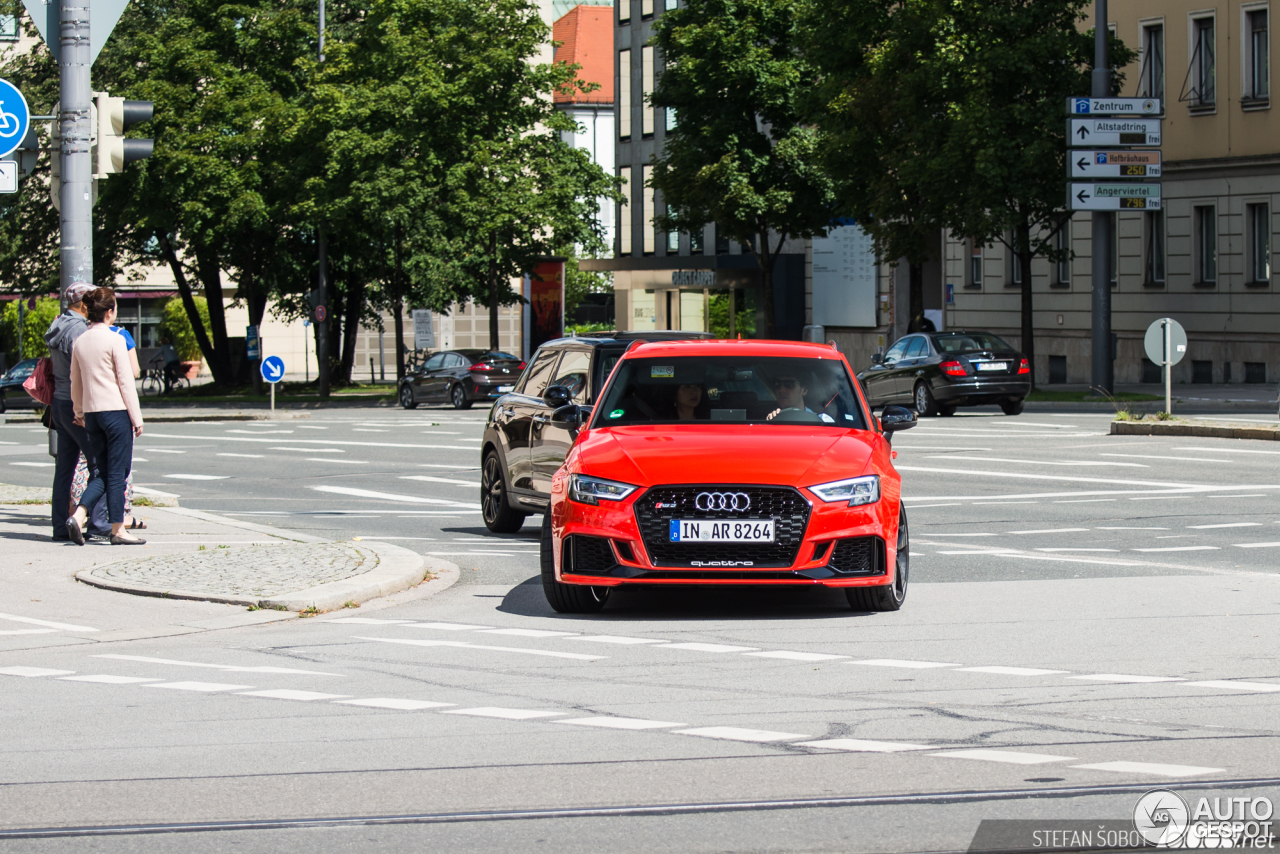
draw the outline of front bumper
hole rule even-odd
[[[553,482],[551,505],[553,553],[557,578],[564,583],[597,586],[648,585],[764,585],[846,587],[891,585],[895,566],[898,517],[897,503],[883,498],[877,504],[851,508],[842,503],[825,503],[801,489],[811,506],[808,522],[794,558],[789,565],[750,566],[748,561],[726,561],[727,566],[686,566],[656,565],[644,540],[634,507],[647,491],[643,491],[620,503],[603,502],[598,506],[582,504],[567,498],[563,472]]]

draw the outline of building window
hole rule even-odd
[[[717,223],[714,227],[715,255],[724,255],[729,254],[730,248],[730,244],[729,237]]]
[[[645,164],[642,168],[642,208],[640,212],[644,229],[643,234],[643,252],[646,256],[655,254],[656,248],[656,228],[652,219],[655,213],[655,193],[651,184],[653,167]]]
[[[674,255],[679,253],[679,232],[675,231],[671,231],[666,233],[666,253]]]
[[[1197,275],[1196,285],[1215,285],[1217,277],[1217,243],[1216,210],[1214,206],[1195,206],[1193,210],[1193,224],[1196,255],[1195,260],[1195,268]]]
[[[641,0],[641,10],[642,18],[647,18],[652,17],[654,10],[654,0]]]
[[[1054,263],[1054,268],[1053,284],[1062,287],[1069,287],[1071,283],[1070,256],[1070,235],[1071,223],[1069,219],[1054,235],[1054,248],[1062,254],[1059,260]]]
[[[970,239],[967,243],[967,259],[966,286],[973,288],[981,288],[983,281],[983,248],[981,242],[975,239]]]
[[[1110,265],[1110,283],[1113,288],[1118,287],[1119,247],[1119,234],[1118,224],[1119,218],[1117,214],[1113,213],[1109,215],[1109,219]]]
[[[665,131],[669,133],[675,130],[677,126],[677,112],[675,107],[668,107],[664,109],[665,117]]]
[[[1252,204],[1247,206],[1248,244],[1248,279],[1251,284],[1268,284],[1271,278],[1270,259],[1270,240],[1271,236],[1269,204]]]
[[[1006,287],[1022,287],[1022,273],[1020,260],[1016,252],[1012,247],[1016,238],[1016,232],[1011,231],[1006,233],[1005,254],[1007,261]]]
[[[623,256],[632,254],[632,205],[634,197],[633,187],[634,167],[628,167],[621,170],[620,175],[626,179],[622,189],[623,201],[620,206],[618,219],[619,249],[619,254]]]
[[[618,117],[619,133],[621,139],[628,140],[631,136],[632,131],[631,90],[631,51],[628,49],[619,51]]]
[[[1147,286],[1163,286],[1165,282],[1165,272],[1166,254],[1164,210],[1146,212],[1144,216],[1145,240],[1144,281]]]
[[[700,229],[690,232],[690,253],[693,255],[699,255],[703,254],[704,248],[704,237],[703,230]]]
[[[1246,11],[1245,16],[1245,76],[1242,96],[1244,101],[1265,101],[1269,99],[1269,49],[1268,10],[1264,8]]]
[[[7,41],[16,41],[19,37],[17,20],[16,16],[6,16],[0,16],[0,40]]]
[[[628,24],[630,20],[630,10],[631,0],[616,0],[618,11],[618,19],[620,24]]]
[[[650,46],[642,47],[642,136],[652,136],[655,129],[655,110],[650,101],[654,86],[654,48]]]
[[[676,9],[678,4],[678,0],[665,0],[665,10],[672,10]]]
[[[1192,19],[1192,60],[1187,74],[1192,88],[1186,93],[1192,107],[1213,107],[1216,103],[1215,21],[1213,17]]]
[[[1141,97],[1165,99],[1165,55],[1164,28],[1162,23],[1143,26],[1141,35],[1142,45],[1142,62],[1139,83],[1139,93]]]

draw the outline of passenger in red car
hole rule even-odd
[[[677,389],[675,397],[675,412],[678,420],[706,420],[710,416],[704,403],[706,398],[701,384],[681,384]]]

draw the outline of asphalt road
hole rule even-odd
[[[10,737],[0,742],[0,850],[28,851],[548,850],[557,852],[930,851],[966,849],[983,819],[1108,820],[1128,826],[1143,791],[1171,787],[1189,798],[1280,796],[1280,448],[1268,442],[1107,436],[1103,414],[977,414],[928,420],[896,440],[912,529],[912,588],[899,614],[855,614],[839,593],[683,590],[622,592],[601,615],[568,618],[548,609],[537,580],[536,516],[517,536],[492,537],[477,510],[482,411],[325,411],[301,421],[154,425],[138,443],[137,485],[180,495],[183,506],[329,537],[381,539],[459,564],[462,580],[439,595],[305,620],[183,637],[0,653],[0,667],[58,672],[1,676],[0,713]],[[0,427],[0,481],[37,486],[52,475],[32,425]],[[92,838],[4,839],[4,828],[85,826]],[[102,836],[104,826],[137,825],[134,831]]]

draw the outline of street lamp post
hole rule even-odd
[[[327,302],[327,242],[323,222],[318,228],[318,255],[317,308],[324,307],[324,311],[315,315],[316,331],[319,392],[322,399],[330,396],[329,331]],[[318,55],[318,62],[323,64],[325,41],[325,0],[319,0]]]
[[[1111,328],[1111,216],[1110,212],[1094,211],[1092,217],[1091,378],[1092,387],[1110,394],[1114,392],[1114,371]],[[1107,0],[1095,0],[1095,65],[1092,75],[1092,97],[1097,98],[1110,98],[1112,81],[1108,55],[1108,25]]]

